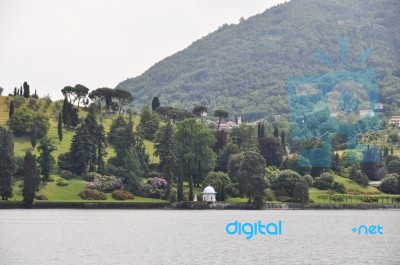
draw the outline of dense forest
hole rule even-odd
[[[224,108],[232,115],[240,115],[247,121],[258,119],[271,114],[284,114],[289,112],[285,87],[285,82],[291,78],[332,72],[341,70],[374,69],[380,93],[380,101],[385,104],[387,115],[398,114],[400,103],[400,34],[398,26],[400,22],[400,2],[395,0],[352,0],[348,1],[330,0],[326,1],[308,0],[294,0],[271,8],[262,13],[245,20],[241,19],[239,24],[223,25],[214,32],[196,41],[187,48],[157,63],[140,76],[128,79],[118,84],[117,88],[132,92],[135,98],[134,108],[140,109],[143,104],[150,102],[154,95],[163,98],[163,104],[189,109],[198,104],[207,106],[209,110]],[[353,63],[366,52],[371,55],[359,64]],[[340,42],[343,38],[346,42],[345,49],[340,50]],[[327,64],[327,57],[332,64]]]

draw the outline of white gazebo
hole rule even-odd
[[[203,190],[202,195],[203,193],[202,197],[203,201],[211,202],[215,202],[216,200],[216,193],[213,187],[209,186],[208,186]]]

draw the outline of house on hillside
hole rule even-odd
[[[375,112],[372,110],[360,110],[359,112],[359,116],[362,118],[369,117],[373,117],[375,116]]]
[[[400,116],[392,116],[390,120],[389,121],[389,125],[394,125],[398,128],[400,128]]]

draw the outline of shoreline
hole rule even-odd
[[[43,201],[39,202],[35,202],[29,209],[149,209],[184,210],[257,210],[252,204],[244,203],[232,203],[218,202],[214,203],[202,202],[175,202],[171,203],[167,202],[156,203],[152,202],[60,202]],[[376,210],[380,209],[393,210],[400,210],[400,204],[310,204],[288,203],[266,203],[262,210]],[[6,201],[0,201],[0,209],[27,209],[23,203],[24,202]]]

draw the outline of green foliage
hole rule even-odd
[[[234,154],[238,154],[240,152],[239,147],[235,144],[229,143],[231,144],[226,145],[219,153],[217,157],[216,165],[215,167],[215,171],[221,171],[227,173],[228,171],[228,165],[230,156]]]
[[[122,190],[114,190],[112,193],[112,197],[117,200],[123,200],[121,201],[128,200],[133,200],[134,198],[133,194],[130,193],[126,191]]]
[[[62,178],[58,178],[56,182],[57,186],[61,186],[64,187],[69,185],[71,183],[67,180]]]
[[[149,105],[146,105],[142,108],[141,113],[141,117],[139,126],[140,128],[141,133],[145,139],[152,140],[155,138],[155,135],[159,127],[160,122],[157,114],[153,111]]]
[[[55,161],[51,154],[52,154],[52,152],[56,150],[56,146],[55,148],[54,143],[49,137],[45,137],[41,140],[40,144],[37,149],[40,153],[38,160],[40,167],[40,171],[43,176],[44,180],[47,181],[48,179],[54,164],[55,164]]]
[[[30,207],[33,203],[35,195],[36,190],[38,189],[40,180],[37,167],[36,162],[35,156],[30,152],[28,151],[25,156],[24,159],[24,167],[23,190],[22,192],[23,196],[23,200],[26,206]]]
[[[387,166],[388,172],[391,173],[395,173],[399,175],[400,175],[400,160],[394,160],[390,162]]]
[[[178,156],[176,144],[174,136],[173,125],[169,122],[157,132],[155,142],[155,154],[160,157],[160,162],[159,167],[163,170],[165,178],[170,184],[175,183],[177,180]]]
[[[295,185],[295,187],[293,191],[293,197],[297,202],[304,203],[308,203],[309,199],[309,191],[308,193],[309,187],[306,180],[304,179],[300,179]]]
[[[106,194],[98,190],[94,189],[86,189],[78,193],[79,197],[80,197],[85,200],[107,200],[107,198]]]
[[[5,128],[0,126],[0,195],[2,200],[6,200],[13,196],[12,187],[13,178],[15,166],[14,161],[14,144],[12,134],[10,131]]]
[[[208,129],[194,119],[188,119],[176,124],[175,141],[177,145],[177,153],[179,154],[184,175],[188,178],[192,175],[194,184],[200,184],[205,176],[212,170],[214,169],[216,157],[212,149],[215,142],[215,137]]]
[[[266,201],[275,201],[276,199],[275,195],[272,189],[268,188],[268,190],[267,188],[265,192],[266,194]]]
[[[311,175],[307,174],[308,175],[304,175],[303,177],[304,181],[305,179],[309,187],[313,187],[314,183],[314,180]]]
[[[264,158],[266,160],[267,166],[273,166],[280,167],[283,161],[283,151],[280,139],[276,137],[265,137],[261,138],[258,138],[258,148],[260,151],[260,153]]]
[[[332,174],[330,173],[324,173],[315,179],[314,186],[315,187],[319,189],[324,190],[330,189],[334,181],[334,178]]]
[[[400,96],[398,89],[400,82],[398,67],[399,56],[398,52],[399,42],[397,25],[400,25],[399,4],[396,0],[376,1],[371,0],[363,1],[353,0],[349,1],[326,1],[322,3],[311,1],[291,1],[267,10],[238,24],[224,25],[214,32],[195,42],[186,49],[164,59],[139,76],[122,81],[117,87],[136,93],[135,104],[141,106],[148,103],[153,95],[163,92],[163,102],[168,105],[178,105],[188,109],[197,102],[203,102],[211,109],[217,109],[223,104],[224,108],[231,113],[242,113],[244,119],[252,120],[270,114],[288,112],[285,90],[285,82],[288,78],[332,71],[331,67],[315,60],[315,53],[321,51],[336,64],[340,64],[340,55],[338,51],[338,39],[343,36],[348,39],[347,62],[345,66],[349,65],[368,48],[373,51],[373,56],[365,62],[361,63],[360,68],[376,68],[382,98],[389,115],[395,115],[399,110]]]
[[[14,113],[14,102],[13,99],[10,103],[9,108],[9,118],[11,118]]]
[[[155,111],[156,111],[157,108],[160,107],[160,102],[158,97],[153,97],[152,104],[152,110]]]
[[[345,185],[342,183],[340,183],[336,181],[335,180],[332,184],[332,185],[331,189],[341,194],[345,194],[347,193]]]
[[[247,151],[253,150],[253,151],[257,149],[257,143],[256,139],[255,130],[253,127],[246,124],[241,124],[240,126],[232,128],[231,132],[229,136],[229,141],[234,144],[238,146],[240,150]]]
[[[398,174],[394,173],[390,174],[389,174],[383,179],[381,184],[380,187],[379,187],[382,192],[390,194],[398,194],[399,192],[399,188],[398,190],[400,178]]]
[[[272,189],[281,194],[292,197],[294,194],[294,190],[296,186],[296,185],[302,178],[297,172],[290,170],[285,170],[280,172],[278,176],[272,183]]]
[[[207,186],[209,185],[217,188],[217,201],[224,201],[224,194],[228,194],[232,195],[233,185],[229,177],[226,173],[222,172],[215,172],[211,171],[204,180],[203,183],[203,189]]]
[[[240,195],[245,195],[249,198],[249,202],[253,201],[256,207],[261,208],[265,200],[265,182],[264,178],[266,165],[265,160],[260,154],[254,151],[247,151],[240,155],[236,155],[232,156],[230,161],[231,169],[229,172],[235,176],[238,180],[238,188]],[[235,172],[232,172],[232,164],[236,160]]]
[[[9,126],[15,135],[16,136],[30,136],[31,132],[35,125],[37,132],[37,138],[41,138],[46,135],[49,128],[49,123],[48,118],[45,114],[41,113],[35,113],[25,108],[21,110],[19,109],[15,111],[15,112],[9,120]]]

